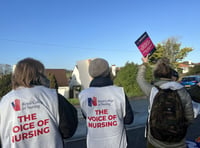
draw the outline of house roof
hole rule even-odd
[[[50,74],[48,73],[54,74],[55,77],[57,82],[58,86],[69,86],[69,82],[67,77],[66,74],[67,71],[64,69],[45,69],[46,75]]]
[[[189,67],[189,65],[181,63],[180,62],[179,67]]]
[[[194,63],[190,61],[183,61],[182,64],[193,65]]]

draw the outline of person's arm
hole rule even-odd
[[[200,83],[196,84],[198,85],[192,86],[189,90],[188,88],[188,93],[189,93],[193,101],[200,103],[200,92],[199,94],[200,90]]]
[[[63,138],[69,138],[73,136],[77,128],[78,124],[78,122],[77,111],[75,107],[67,101],[65,97],[59,94],[58,93],[59,110],[60,121],[59,124],[60,131]]]
[[[183,89],[178,90],[178,92],[182,100],[185,112],[185,117],[187,120],[188,121],[188,125],[192,123],[194,119],[194,114],[192,102],[191,98],[189,94],[185,88],[181,88]]]
[[[148,62],[148,57],[149,56],[145,57],[142,58],[143,64],[139,66],[139,71],[138,69],[137,77],[136,79],[138,84],[142,90],[145,94],[147,96],[149,96],[152,88],[153,86],[145,80],[146,66]]]
[[[84,119],[86,119],[86,115],[82,109],[81,108],[81,112]]]
[[[127,96],[125,94],[125,96],[126,110],[125,108],[126,112],[126,114],[124,118],[124,124],[131,124],[132,123],[134,119],[134,115],[129,101]]]

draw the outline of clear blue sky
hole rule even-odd
[[[0,0],[0,64],[15,64],[20,60],[27,57],[32,57],[38,59],[44,64],[46,68],[56,68],[73,69],[77,61],[91,58],[100,57],[107,59],[110,65],[114,64],[117,66],[124,66],[126,62],[132,62],[141,64],[142,55],[134,43],[137,38],[146,31],[149,35],[155,45],[164,41],[170,37],[174,37],[178,38],[183,47],[191,47],[195,50],[189,54],[185,60],[190,60],[193,62],[200,62],[200,12],[199,8],[200,4],[200,0],[111,0],[25,0]]]

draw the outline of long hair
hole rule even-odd
[[[32,58],[26,58],[18,62],[15,68],[14,72],[12,76],[12,88],[15,89],[20,86],[27,87],[29,88],[34,86],[35,85],[48,85],[49,81],[48,80],[44,74],[45,70],[44,65],[39,61]]]
[[[160,59],[159,59],[157,63],[153,73],[155,78],[171,78],[172,74],[172,69],[170,65],[169,59],[165,57]]]

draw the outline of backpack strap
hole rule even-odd
[[[155,85],[153,86],[159,90],[161,90],[161,88],[159,86]]]

